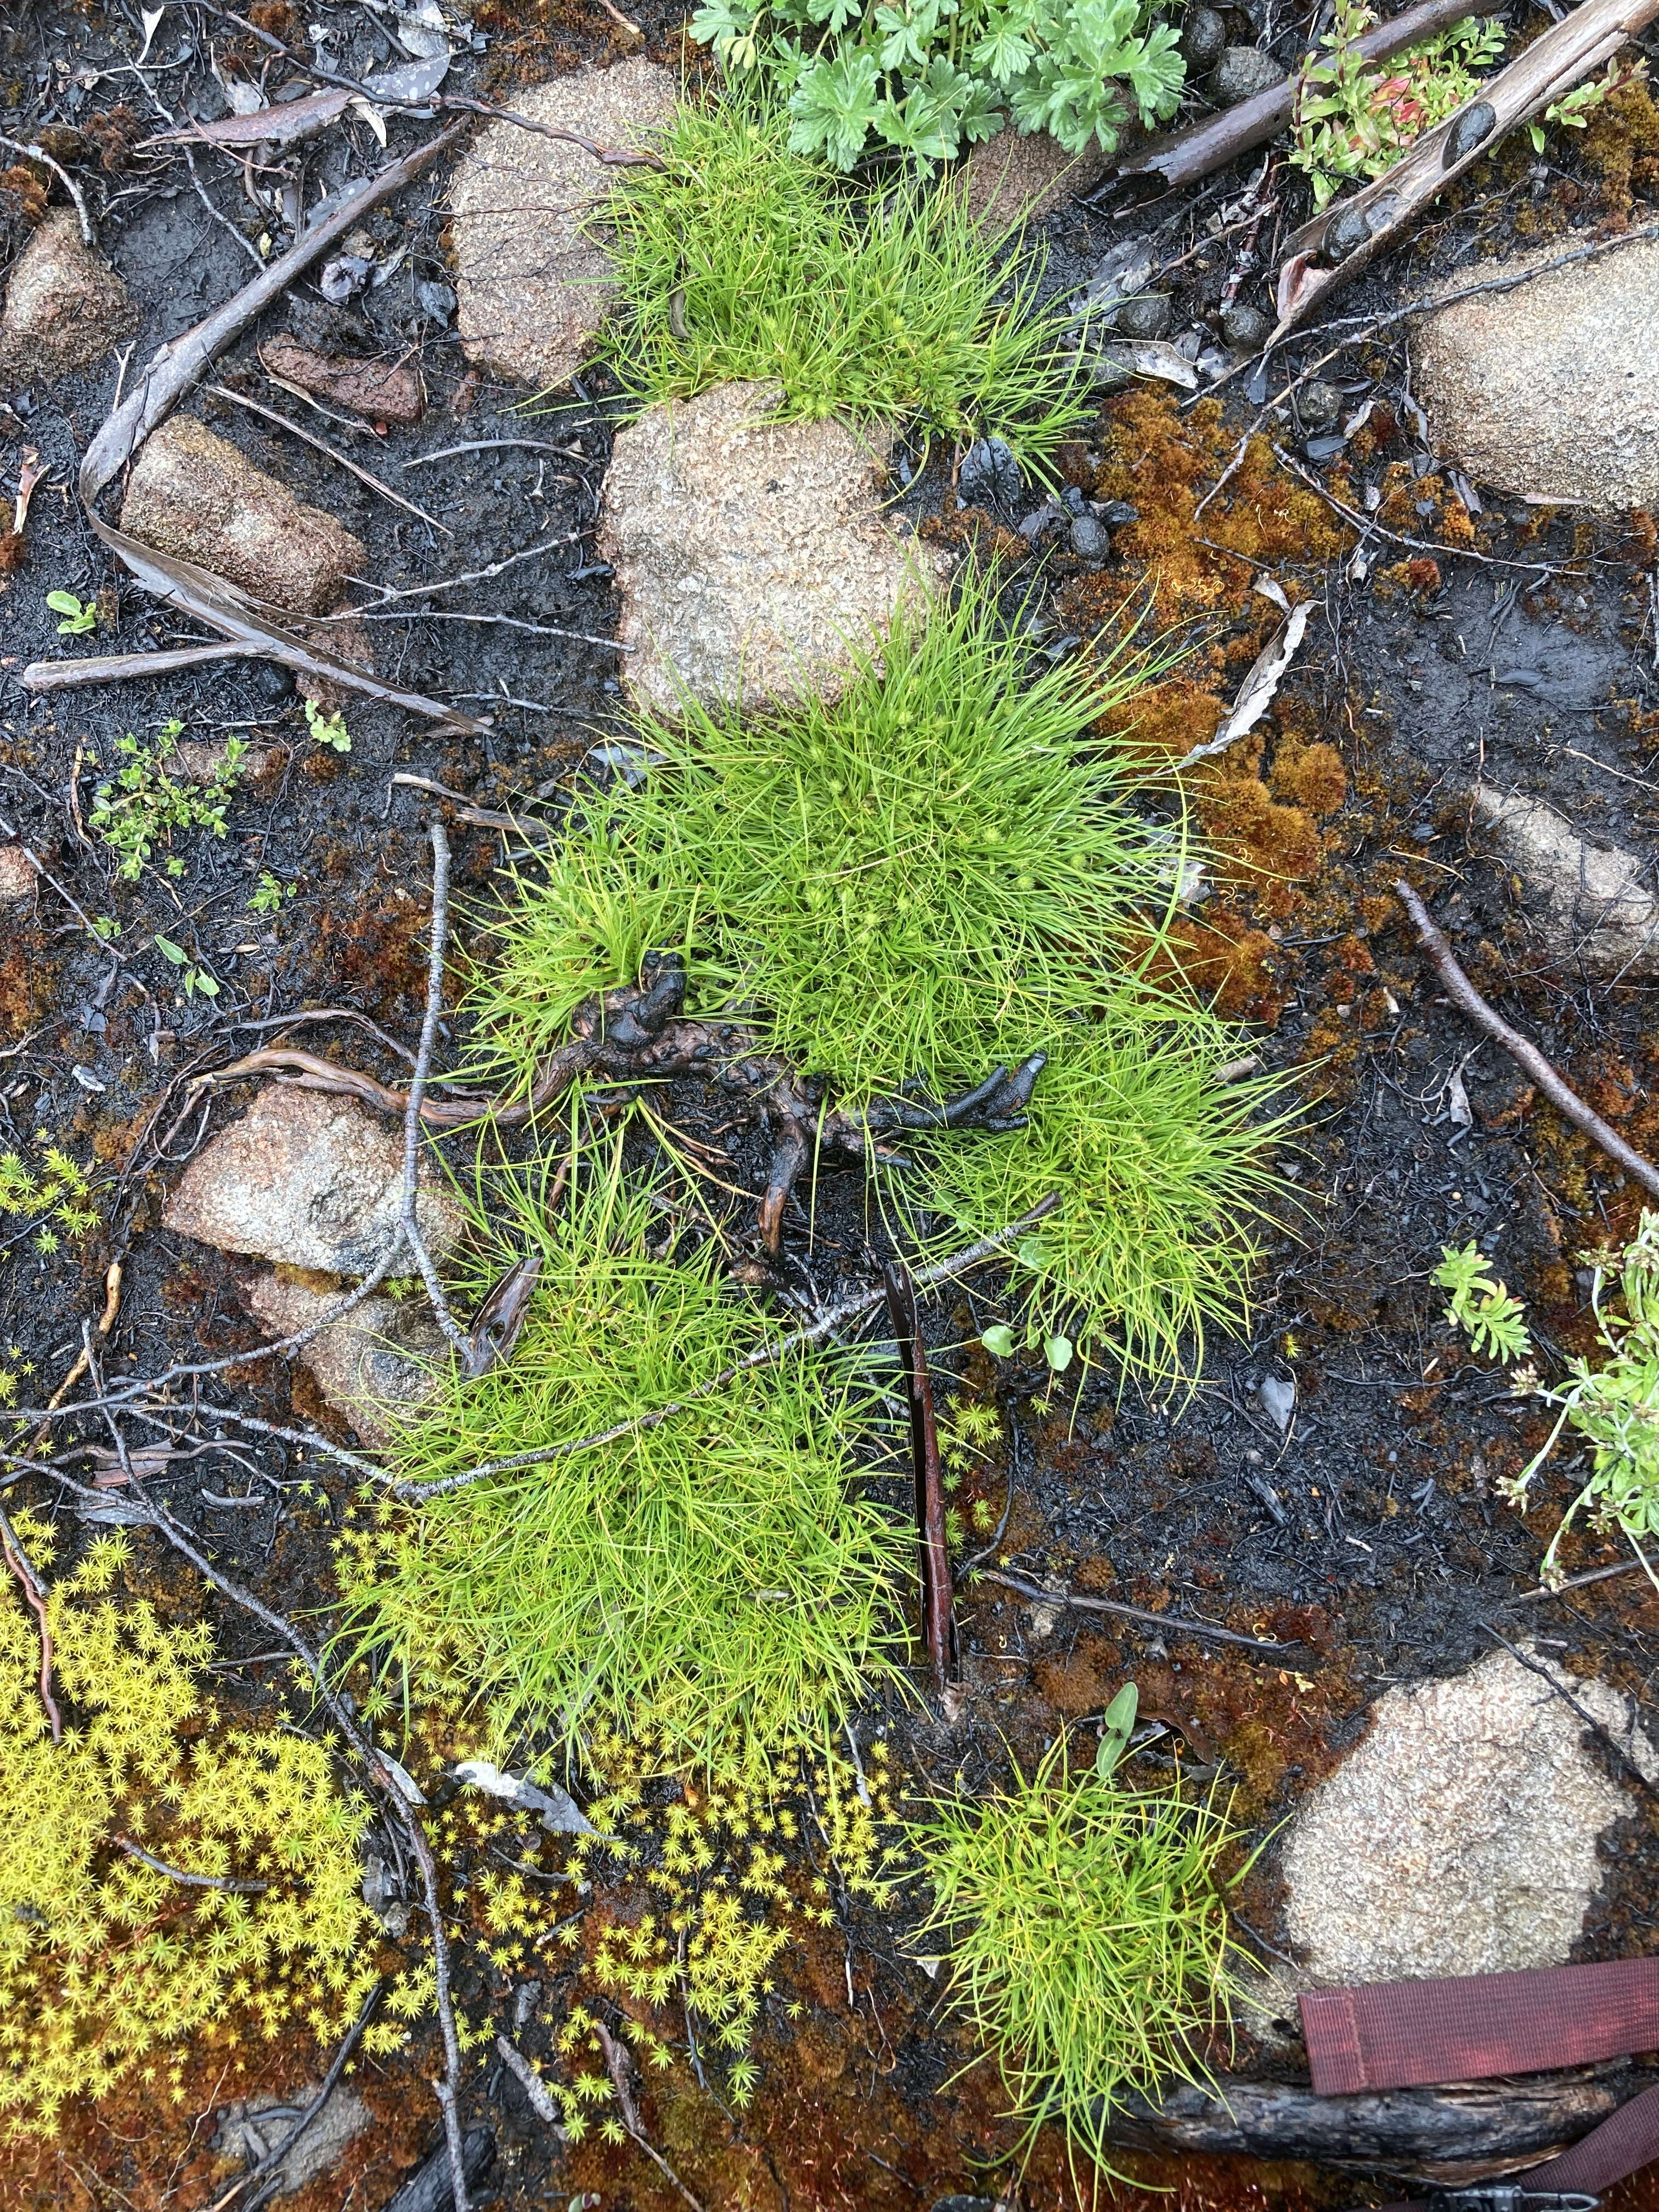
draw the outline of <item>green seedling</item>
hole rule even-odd
[[[1527,128],[1534,153],[1542,153],[1547,143],[1545,125],[1554,124],[1565,128],[1583,130],[1614,93],[1629,84],[1644,82],[1648,73],[1645,59],[1638,58],[1626,61],[1616,58],[1609,63],[1603,76],[1576,88],[1547,106],[1542,118],[1530,121]]]
[[[680,106],[659,143],[665,168],[629,170],[592,222],[613,262],[622,301],[608,356],[641,409],[737,379],[782,387],[781,420],[840,418],[872,433],[908,427],[954,440],[994,432],[1039,471],[1085,414],[1068,329],[1058,310],[1037,305],[1036,261],[1014,270],[972,220],[961,187],[885,179],[880,204],[854,196],[824,164],[790,151],[788,116],[775,100],[752,104],[726,96],[705,107]]]
[[[1601,1249],[1580,1254],[1580,1262],[1592,1270],[1591,1304],[1600,1341],[1600,1358],[1574,1358],[1559,1385],[1545,1385],[1530,1368],[1516,1371],[1515,1389],[1556,1408],[1557,1419],[1545,1443],[1519,1475],[1504,1486],[1513,1502],[1524,1509],[1532,1483],[1569,1426],[1589,1446],[1590,1474],[1561,1521],[1542,1565],[1546,1583],[1554,1576],[1560,1542],[1581,1510],[1598,1528],[1622,1532],[1656,1584],[1659,1579],[1643,1547],[1659,1534],[1659,1212],[1644,1209],[1637,1232],[1622,1251]],[[1447,1251],[1432,1279],[1454,1293],[1447,1316],[1466,1330],[1474,1345],[1508,1362],[1532,1350],[1521,1306],[1490,1275],[1474,1244],[1460,1252]]]
[[[1116,1694],[1103,1716],[1095,1764],[1097,1778],[1103,1784],[1108,1783],[1127,1752],[1135,1727],[1138,1713],[1138,1687],[1132,1681]]]
[[[46,605],[61,617],[57,628],[60,635],[80,635],[94,631],[97,619],[96,600],[82,601],[74,593],[60,588],[46,593]]]
[[[346,727],[343,713],[338,711],[325,715],[313,701],[307,698],[303,703],[307,726],[311,735],[317,743],[340,754],[349,753],[351,750],[351,740]]]
[[[185,859],[171,849],[175,831],[204,827],[220,840],[227,835],[226,807],[240,779],[246,742],[233,737],[208,783],[178,781],[168,766],[185,725],[174,720],[164,724],[154,744],[148,747],[130,732],[115,742],[126,763],[112,779],[97,787],[89,816],[90,827],[118,857],[118,875],[124,880],[137,881],[159,848],[166,848],[163,872],[175,880],[185,872]]]
[[[193,962],[185,949],[158,933],[153,939],[155,948],[171,965],[179,971],[180,984],[188,1002],[198,993],[210,1000],[218,996],[222,987],[210,971]]]
[[[98,1229],[101,1218],[92,1199],[91,1175],[59,1147],[46,1146],[38,1167],[31,1168],[20,1153],[13,1150],[0,1155],[0,1214],[39,1222],[33,1242],[43,1256],[50,1256],[60,1249],[63,1233],[78,1240]]]
[[[1530,1356],[1532,1346],[1522,1305],[1491,1273],[1489,1263],[1476,1242],[1472,1241],[1460,1250],[1443,1248],[1441,1261],[1430,1276],[1431,1282],[1451,1293],[1444,1318],[1467,1333],[1475,1351],[1486,1352],[1504,1364]]]
[[[280,911],[285,898],[292,898],[299,888],[294,882],[284,885],[270,871],[262,871],[256,887],[247,901],[248,912],[261,915],[271,915]]]
[[[713,48],[729,73],[776,87],[787,100],[791,150],[849,171],[866,149],[891,149],[923,166],[954,158],[1010,121],[1019,132],[1047,131],[1074,155],[1095,143],[1109,155],[1132,115],[1146,129],[1173,114],[1185,76],[1175,28],[1139,0],[703,0],[690,25],[693,37]]]
[[[1170,2082],[1200,2078],[1206,2040],[1224,2027],[1235,1984],[1219,1867],[1237,1837],[1215,1801],[1125,1790],[1091,1767],[1067,1773],[1063,1735],[1047,1752],[1032,1776],[977,1804],[948,1804],[909,1837],[931,1881],[934,1903],[918,1938],[947,1936],[951,1997],[996,2055],[1027,2146],[1050,2118],[1109,2173],[1106,2136],[1115,2109],[1131,2092],[1162,2093]]]

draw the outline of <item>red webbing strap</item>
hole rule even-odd
[[[1300,1993],[1298,2000],[1316,2094],[1343,2094],[1522,2074],[1659,2049],[1659,1960],[1642,1959],[1544,1970]],[[1597,2194],[1659,2157],[1659,2085],[1632,2099],[1567,2152],[1524,2172],[1521,2185],[1528,2190]],[[1419,2212],[1419,2207],[1390,2206],[1383,2212]]]
[[[1316,2094],[1341,2094],[1540,2071],[1659,2048],[1659,1959],[1638,1959],[1527,1972],[1379,1984],[1301,1993],[1298,2001]]]

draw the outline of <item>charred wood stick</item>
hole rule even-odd
[[[441,2144],[430,2154],[386,2203],[382,2212],[447,2212],[456,2203],[454,2161]],[[483,2178],[495,2160],[495,2136],[488,2127],[478,2126],[467,2130],[460,2143],[460,2171],[465,2186]]]
[[[1178,131],[1153,140],[1120,164],[1112,180],[1152,178],[1167,191],[1188,186],[1279,135],[1291,122],[1300,73],[1219,114],[1207,117]],[[1420,0],[1420,3],[1374,27],[1356,42],[1358,52],[1368,60],[1382,60],[1462,19],[1470,12],[1468,0]]]
[[[1459,964],[1446,939],[1413,888],[1402,879],[1395,882],[1395,888],[1452,1003],[1503,1045],[1556,1109],[1585,1133],[1629,1176],[1659,1200],[1659,1169],[1635,1150],[1566,1083],[1538,1048],[1513,1028],[1484,999]]]
[[[1271,2160],[1309,2160],[1370,2171],[1381,2166],[1401,2178],[1453,2186],[1496,2177],[1532,2164],[1582,2136],[1617,2109],[1631,2070],[1625,2065],[1493,2082],[1324,2097],[1301,2085],[1230,2077],[1179,2086],[1158,2100],[1132,2093],[1121,2097],[1106,2124],[1107,2140],[1127,2148],[1194,2154],[1243,2154]]]
[[[983,1566],[972,1570],[976,1577],[1008,1589],[1033,1601],[1066,1609],[1097,1613],[1127,1618],[1157,1629],[1221,1642],[1276,1658],[1300,1650],[1299,1646],[1252,1637],[1187,1616],[1164,1613],[1084,1594],[1050,1589],[1028,1578]]]
[[[905,1381],[913,1459],[922,1629],[938,1692],[943,1696],[955,1674],[951,1578],[946,1536],[942,1474],[931,1383],[912,1281],[900,1262],[890,1261],[883,1267],[885,1297]]]
[[[257,655],[259,647],[228,641],[153,652],[32,663],[24,668],[18,680],[27,690],[41,693],[100,683],[140,679],[167,675],[217,660]]]
[[[1613,58],[1659,15],[1659,0],[1583,0],[1499,73],[1482,82],[1477,96],[1444,123],[1419,137],[1399,162],[1358,192],[1303,227],[1289,241],[1276,284],[1277,325],[1270,345],[1388,246],[1428,203],[1517,125],[1528,121]]]

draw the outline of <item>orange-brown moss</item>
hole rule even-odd
[[[1613,216],[1627,219],[1632,215],[1636,193],[1650,196],[1659,191],[1659,112],[1648,82],[1638,80],[1626,83],[1597,111],[1584,134],[1581,152],[1587,166],[1601,179],[1602,202]]]

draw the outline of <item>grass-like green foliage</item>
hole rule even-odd
[[[924,164],[952,158],[1011,119],[1021,132],[1048,131],[1074,155],[1096,143],[1110,154],[1133,108],[1147,129],[1173,113],[1185,76],[1176,31],[1146,0],[704,0],[690,23],[693,35],[713,47],[729,72],[757,72],[787,92],[793,147],[849,170],[872,141]]]
[[[857,1103],[918,1078],[938,1096],[1046,1049],[1030,1129],[1014,1137],[952,1133],[924,1144],[932,1199],[968,1237],[989,1234],[1056,1190],[1062,1209],[1020,1249],[1032,1340],[1071,1329],[1084,1345],[1114,1334],[1133,1363],[1170,1369],[1186,1333],[1237,1315],[1251,1256],[1248,1224],[1267,1192],[1260,1085],[1219,1085],[1213,1073],[1237,1042],[1191,1000],[1124,982],[1134,933],[1155,933],[1170,862],[1128,811],[1122,757],[1091,727],[1146,679],[1146,656],[1036,667],[981,598],[897,622],[880,670],[868,658],[835,707],[814,698],[762,726],[690,703],[678,729],[644,720],[639,734],[664,760],[638,788],[583,805],[584,819],[496,920],[494,954],[472,1000],[494,1077],[521,1089],[589,993],[633,981],[647,949],[678,948],[687,962],[693,1011],[746,1014],[799,1067]]]
[[[1097,1021],[1066,1023],[1053,1035],[1049,1060],[1035,1090],[1027,1130],[1008,1136],[937,1137],[927,1144],[928,1197],[965,1241],[991,1234],[1056,1192],[1061,1205],[1021,1240],[1014,1253],[1016,1293],[1030,1344],[1077,1341],[1086,1355],[1110,1343],[1125,1364],[1167,1377],[1182,1370],[1208,1325],[1231,1326],[1243,1310],[1256,1249],[1253,1231],[1267,1218],[1276,1183],[1264,1153],[1283,1126],[1262,1121],[1263,1084],[1218,1084],[1215,1069],[1230,1050],[1226,1030],[1192,1009],[1161,1023],[1126,994]]]
[[[174,832],[204,827],[221,840],[227,835],[226,806],[240,779],[246,742],[235,737],[228,741],[224,757],[206,783],[177,781],[170,763],[185,725],[174,720],[164,725],[154,744],[147,746],[130,733],[117,740],[115,748],[127,763],[96,789],[89,817],[91,828],[118,857],[118,877],[135,882],[159,848],[165,848],[164,872],[174,879],[185,874],[185,861],[172,849]]]
[[[1062,2121],[1072,2142],[1103,2164],[1106,2118],[1123,2093],[1203,2075],[1206,2042],[1224,2027],[1234,1981],[1218,1864],[1236,1837],[1214,1802],[1130,1791],[1089,1767],[1068,1775],[1060,1737],[1030,1777],[976,1804],[948,1804],[909,1837],[933,1888],[933,1909],[917,1935],[922,1951],[947,1940],[952,1996],[999,2060],[1015,2111],[1031,2135],[1048,2118]]]
[[[789,152],[787,114],[774,102],[730,98],[679,106],[658,147],[666,168],[629,171],[594,221],[614,263],[622,302],[611,356],[641,408],[736,379],[781,386],[781,420],[842,419],[869,430],[914,425],[952,439],[996,434],[1038,468],[1085,415],[1073,365],[1062,356],[1063,320],[1035,305],[1036,265],[1009,281],[995,245],[973,224],[960,185],[897,182],[879,200],[856,195],[821,164]]]
[[[149,2069],[158,2094],[182,2098],[181,2062],[191,2039],[228,2018],[244,2020],[270,2037],[308,2023],[325,2044],[351,2018],[374,1978],[374,1923],[361,1899],[359,1844],[369,1813],[364,1799],[339,1787],[325,1746],[298,1734],[222,1723],[200,1690],[201,1670],[214,1656],[211,1629],[164,1623],[147,1603],[108,1595],[128,1543],[118,1534],[95,1538],[81,1564],[51,1585],[46,1600],[56,1692],[67,1726],[54,1747],[41,1701],[40,1632],[12,1577],[0,1578],[0,2136],[49,2132],[62,2106],[107,2094],[137,2068]],[[180,1885],[118,1849],[118,1834],[183,1872],[268,1882],[259,1896]],[[52,1556],[50,1525],[19,1514],[19,1532],[40,1567]]]
[[[1601,1346],[1597,1357],[1573,1358],[1562,1383],[1546,1386],[1530,1367],[1516,1371],[1515,1389],[1557,1408],[1557,1419],[1542,1448],[1506,1489],[1513,1502],[1524,1508],[1531,1484],[1569,1425],[1590,1446],[1590,1473],[1553,1537],[1541,1569],[1548,1580],[1561,1540],[1581,1509],[1599,1528],[1623,1532],[1656,1583],[1659,1578],[1642,1547],[1659,1536],[1659,1212],[1644,1209],[1637,1232],[1621,1251],[1598,1249],[1577,1255],[1593,1272],[1591,1301]],[[1486,1349],[1504,1364],[1528,1356],[1533,1348],[1522,1308],[1493,1277],[1476,1244],[1445,1252],[1431,1279],[1452,1293],[1446,1316],[1466,1331],[1477,1350]]]
[[[806,1073],[832,1078],[844,1097],[867,1097],[915,1077],[942,1086],[980,1077],[1011,1039],[1018,1057],[1051,1041],[1060,1021],[1097,1006],[1138,905],[1159,896],[1158,869],[1166,866],[1124,804],[1121,757],[1091,735],[1091,722],[1144,680],[1136,656],[1046,667],[1029,684],[1030,654],[999,628],[993,607],[969,594],[955,607],[899,617],[879,669],[868,652],[836,706],[813,697],[769,724],[745,726],[734,708],[709,713],[690,700],[678,729],[641,717],[639,736],[664,758],[638,788],[583,807],[586,819],[498,921],[496,957],[476,1003],[491,1038],[524,1074],[563,1032],[572,1009],[593,989],[633,981],[647,948],[681,950],[698,1012],[761,1009],[769,1038]]]
[[[890,1584],[915,1544],[876,1506],[854,1493],[850,1447],[857,1412],[822,1364],[796,1357],[753,1370],[659,1425],[485,1481],[409,1510],[383,1504],[341,1555],[351,1642],[402,1667],[411,1681],[487,1699],[495,1739],[649,1721],[667,1758],[712,1763],[738,1733],[762,1747],[814,1744],[888,1662],[880,1656]],[[505,1260],[538,1251],[544,1263],[530,1315],[511,1358],[478,1382],[447,1382],[392,1454],[400,1476],[424,1482],[489,1460],[599,1433],[686,1396],[763,1342],[757,1318],[698,1265],[648,1255],[662,1219],[609,1151],[583,1164],[551,1222],[533,1192],[503,1176],[488,1188],[486,1216],[500,1243],[479,1261],[478,1290]]]

